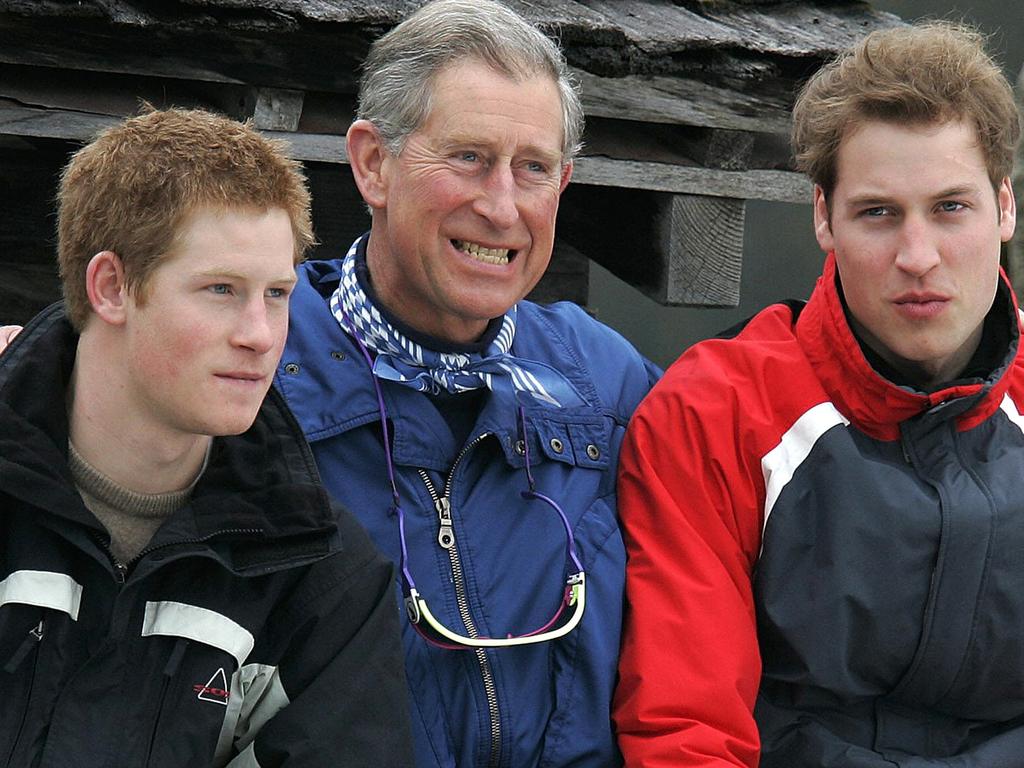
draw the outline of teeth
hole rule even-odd
[[[495,248],[494,249],[483,247],[477,244],[459,240],[452,241],[456,248],[464,252],[485,263],[501,265],[509,264],[509,249]]]

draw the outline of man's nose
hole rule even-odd
[[[488,170],[483,179],[483,186],[475,202],[474,208],[477,213],[486,218],[497,228],[506,229],[512,226],[519,218],[517,203],[517,185],[512,168],[506,164],[497,163]]]
[[[263,354],[269,351],[273,348],[275,338],[274,329],[266,303],[261,295],[246,303],[244,311],[238,316],[232,340],[232,344]]]
[[[941,259],[937,238],[927,223],[918,217],[911,216],[906,219],[901,229],[897,246],[896,265],[902,270],[916,277],[921,277],[940,263]]]

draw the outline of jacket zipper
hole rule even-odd
[[[152,552],[168,546],[187,544],[199,544],[219,536],[229,534],[255,534],[264,533],[262,528],[239,528],[237,529],[222,529],[203,536],[166,542],[156,546],[148,546],[143,549],[126,563],[122,562],[115,556],[110,547],[109,542],[103,541],[102,537],[97,535],[98,542],[104,550],[114,569],[114,579],[118,585],[124,585],[133,567],[146,555]]]
[[[913,462],[908,445],[907,439],[905,435],[901,434],[900,439],[900,443],[902,454],[906,464],[913,467]]]
[[[476,638],[478,634],[470,609],[466,592],[465,579],[457,546],[451,511],[451,491],[456,470],[466,454],[492,433],[484,433],[465,445],[457,456],[447,477],[442,495],[438,494],[427,472],[421,468],[417,470],[434,504],[438,517],[438,544],[447,551],[451,564],[457,607],[469,637]],[[480,670],[489,712],[491,740],[488,763],[488,768],[496,768],[500,762],[502,733],[496,688],[493,672],[484,648],[474,649]]]
[[[4,765],[10,767],[26,723],[31,702],[38,665],[38,648],[43,638],[45,629],[44,620],[40,619],[39,623],[29,631],[28,635],[3,668],[4,673],[14,674],[34,648],[37,651],[29,679],[28,689],[24,707],[18,728],[11,743],[10,751]]]
[[[153,758],[153,751],[156,741],[156,736],[171,680],[176,676],[189,641],[184,638],[180,638],[175,645],[163,671],[161,688],[159,696],[159,703],[151,727],[146,753],[146,766],[151,765]]]

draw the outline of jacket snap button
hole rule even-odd
[[[337,350],[331,352],[331,356],[334,360],[341,361],[345,360],[346,356],[345,352]]]
[[[561,440],[557,438],[552,438],[550,441],[550,445],[552,449],[555,453],[562,454],[564,446]]]
[[[525,451],[525,441],[521,439],[516,441],[514,448],[518,455],[524,455]]]
[[[596,445],[592,444],[588,444],[586,450],[588,457],[592,460],[596,461],[600,456],[600,451]]]
[[[289,363],[284,366],[284,369],[287,374],[294,375],[298,374],[300,370],[300,366],[295,363]]]

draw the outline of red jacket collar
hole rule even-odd
[[[1009,377],[1005,375],[1019,354],[1020,323],[1016,300],[1005,274],[1001,273],[1000,290],[1008,294],[1012,314],[1011,343],[1003,364],[984,381],[948,387],[928,394],[897,385],[881,376],[871,367],[850,327],[838,292],[835,257],[830,253],[810,299],[798,318],[796,334],[821,383],[840,412],[859,428],[875,438],[889,440],[898,439],[900,423],[941,403],[964,397],[980,396],[979,401],[957,417],[958,429],[969,429],[990,416],[999,406],[1009,386]]]

